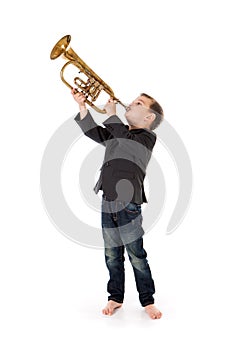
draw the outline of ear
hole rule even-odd
[[[147,121],[151,122],[155,120],[156,118],[156,117],[155,113],[150,113],[149,115],[145,117]]]

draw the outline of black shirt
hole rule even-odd
[[[97,194],[99,190],[102,190],[107,200],[121,200],[133,202],[140,204],[147,201],[144,190],[143,184],[146,173],[146,168],[150,159],[152,151],[156,141],[156,134],[152,131],[141,128],[129,130],[129,126],[124,124],[115,114],[103,122],[104,128],[96,123],[88,110],[88,114],[82,119],[80,119],[80,113],[74,118],[86,136],[101,144],[106,147],[104,159],[99,179],[94,189]]]

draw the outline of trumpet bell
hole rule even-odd
[[[50,54],[50,59],[53,59],[51,60],[58,58],[58,57],[66,52],[71,40],[71,36],[70,35],[66,35],[57,42],[54,46]]]

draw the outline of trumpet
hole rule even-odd
[[[61,69],[60,74],[61,79],[65,85],[71,89],[73,89],[73,87],[70,83],[65,80],[64,76],[64,72],[67,66],[71,64],[77,67],[79,71],[79,74],[82,73],[86,76],[86,82],[78,76],[74,78],[74,84],[78,87],[74,89],[76,92],[82,92],[86,98],[85,102],[95,110],[100,113],[106,113],[105,109],[101,109],[94,105],[94,103],[100,95],[101,91],[105,91],[115,103],[120,103],[126,110],[127,106],[122,103],[119,99],[115,97],[113,90],[87,65],[76,53],[70,46],[71,39],[71,35],[66,35],[59,40],[55,45],[52,50],[50,54],[50,59],[54,60],[59,57],[65,58],[67,61]]]

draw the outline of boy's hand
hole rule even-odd
[[[104,107],[108,116],[111,116],[116,114],[116,101],[115,103],[111,97],[106,104],[105,107]]]
[[[74,99],[79,105],[80,112],[81,111],[83,110],[86,109],[86,102],[85,104],[86,99],[83,93],[79,92],[76,92],[75,88],[71,90],[71,94],[73,95]]]

